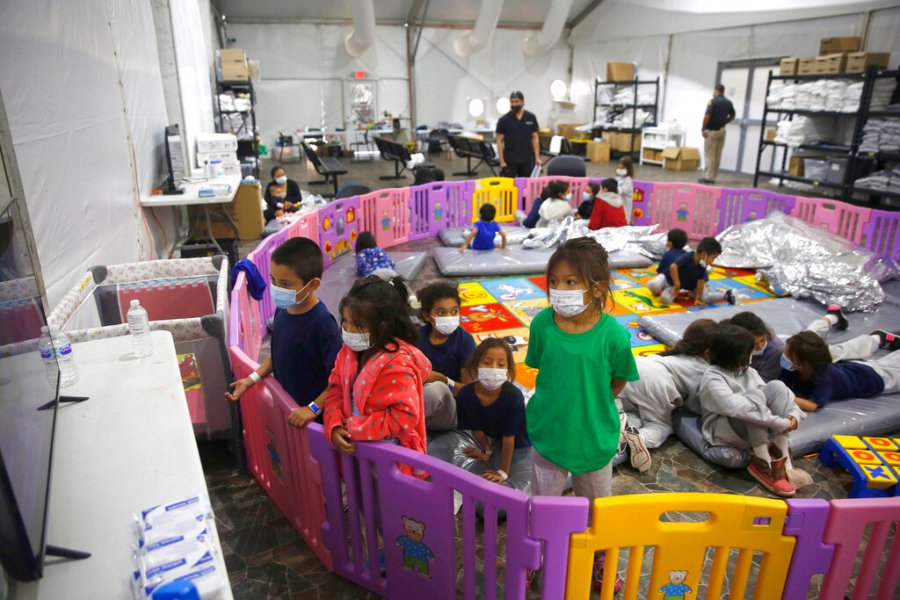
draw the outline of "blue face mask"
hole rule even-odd
[[[786,355],[782,354],[780,360],[780,366],[784,369],[788,371],[795,371],[796,369],[794,365],[790,359]]]
[[[584,192],[583,193],[583,200],[585,201],[589,201],[593,199],[593,197],[591,193],[586,191]]]
[[[280,309],[286,309],[301,303],[305,301],[308,296],[308,294],[301,299],[297,300],[297,294],[305,289],[309,284],[298,290],[283,288],[270,284],[270,294],[276,307]]]

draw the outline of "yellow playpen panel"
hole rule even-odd
[[[479,220],[479,208],[485,204],[493,204],[497,210],[495,221],[499,223],[514,222],[515,212],[518,208],[519,192],[514,179],[502,177],[485,178],[474,181],[474,188],[472,196],[472,222]]]

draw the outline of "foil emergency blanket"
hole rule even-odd
[[[900,276],[897,264],[889,258],[881,259],[869,251],[854,247],[848,242],[822,229],[811,226],[797,219],[775,212],[762,219],[730,227],[717,236],[724,250],[714,264],[728,268],[757,268],[757,279],[765,279],[776,293],[789,294],[797,298],[810,298],[825,305],[838,304],[848,311],[873,312],[886,296],[879,282]]]
[[[533,229],[531,237],[523,242],[523,247],[545,249],[549,249],[568,240],[583,237],[590,237],[595,239],[609,252],[624,250],[633,251],[653,259],[658,259],[665,251],[666,233],[654,234],[655,226],[631,226],[593,230],[588,229],[588,220],[576,219],[570,216],[551,226]]]

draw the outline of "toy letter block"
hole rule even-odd
[[[900,467],[900,452],[879,452],[880,457],[884,463],[896,468],[896,467]]]
[[[871,465],[873,464],[878,465],[882,464],[881,461],[874,452],[867,450],[850,450],[849,453],[854,462],[861,465]]]
[[[897,479],[891,469],[885,465],[881,464],[875,465],[864,464],[859,466],[865,475],[867,482],[867,487],[882,489],[887,489],[897,484]]]
[[[897,446],[889,438],[873,437],[864,437],[863,440],[873,449],[880,451],[892,451],[897,450]]]
[[[846,449],[866,449],[866,446],[862,440],[857,436],[845,435],[835,435],[831,437],[842,447]]]

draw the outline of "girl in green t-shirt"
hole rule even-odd
[[[527,406],[526,417],[528,433],[535,451],[532,475],[532,487],[534,495],[562,495],[567,474],[572,474],[574,493],[590,500],[611,495],[612,459],[617,451],[620,434],[620,421],[614,398],[629,381],[637,381],[639,377],[631,349],[629,333],[610,315],[604,312],[609,295],[610,269],[606,250],[593,238],[578,238],[567,241],[556,250],[549,260],[546,275],[551,307],[540,312],[531,323],[526,364],[539,370],[534,393]],[[602,580],[602,563],[595,567],[595,579]]]

